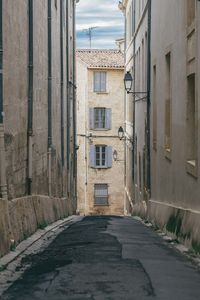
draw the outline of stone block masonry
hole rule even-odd
[[[38,229],[44,229],[47,225],[67,216],[72,214],[73,212],[66,198],[51,198],[47,196],[26,196],[28,197],[23,197],[9,201],[8,202],[0,199],[0,257],[8,252],[11,248],[15,246],[32,234]],[[10,241],[13,240],[13,243]]]

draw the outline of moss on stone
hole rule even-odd
[[[167,231],[172,232],[170,233],[175,233],[176,227],[176,219],[175,215],[171,215],[167,223],[166,227]]]
[[[199,255],[200,251],[200,242],[196,241],[197,240],[192,240],[192,247],[196,254],[197,252]]]
[[[48,223],[44,221],[44,222],[38,225],[39,230],[40,229],[45,229],[43,228],[47,227]]]
[[[0,265],[0,272],[4,271],[6,268],[4,265]]]
[[[167,231],[168,231],[175,234],[177,237],[181,237],[182,235],[181,230],[182,222],[182,218],[179,211],[178,211],[176,215],[171,215],[167,223],[166,227]]]

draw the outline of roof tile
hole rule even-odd
[[[76,51],[77,58],[78,58],[88,65],[89,68],[123,68],[124,66],[124,57],[122,52],[118,50],[110,49],[80,49]]]

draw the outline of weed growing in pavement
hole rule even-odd
[[[48,224],[45,220],[44,222],[38,225],[38,229],[43,229],[48,226]]]
[[[0,272],[4,271],[6,268],[4,265],[0,265]]]
[[[194,250],[196,254],[200,254],[200,243],[194,240],[192,240],[192,247]]]
[[[23,238],[23,240],[25,240],[30,236],[26,233],[24,233]]]

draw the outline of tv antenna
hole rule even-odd
[[[93,27],[90,27],[86,29],[83,29],[84,33],[85,31],[88,36],[90,45],[90,50],[92,47],[92,37],[93,31],[97,28],[99,27],[97,26]]]

